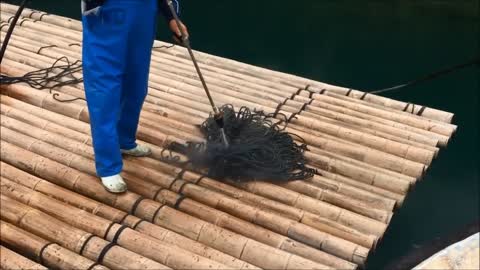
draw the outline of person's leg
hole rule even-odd
[[[122,93],[120,119],[118,123],[119,141],[123,153],[139,156],[149,154],[148,148],[140,146],[137,147],[136,141],[136,137],[141,109],[148,91],[148,80],[151,57],[151,52],[156,30],[157,4],[157,0],[144,0],[137,8],[136,18],[133,23],[134,30],[131,34],[128,41],[127,64]]]
[[[129,35],[134,29],[132,24],[133,20],[137,18],[135,9],[129,1],[116,0],[106,2],[101,8],[99,14],[90,14],[82,17],[83,25],[83,70],[85,90],[90,117],[90,121],[94,147],[96,167],[98,176],[112,181],[120,185],[111,188],[116,191],[127,188],[122,186],[123,180],[108,178],[119,174],[122,169],[122,159],[118,137],[117,126],[120,115],[120,108],[126,65]]]

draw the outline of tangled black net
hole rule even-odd
[[[82,78],[78,78],[73,75],[76,73],[82,71],[82,64],[79,60],[72,62],[66,57],[60,57],[49,67],[29,72],[23,75],[24,76],[14,77],[0,74],[0,84],[14,84],[23,82],[35,89],[41,90],[46,89],[52,89],[58,87],[80,83],[83,81]],[[65,64],[61,64],[61,60],[65,62]]]
[[[300,180],[312,177],[315,173],[314,169],[308,168],[303,153],[306,149],[306,144],[296,144],[293,138],[293,134],[284,131],[286,126],[286,121],[274,123],[272,115],[267,115],[260,111],[252,111],[246,107],[242,107],[236,113],[232,105],[226,105],[219,109],[224,114],[224,131],[229,143],[228,148],[224,145],[222,134],[212,115],[199,127],[206,139],[206,143],[189,142],[185,145],[174,143],[170,145],[169,149],[186,155],[193,166],[197,168],[206,168],[208,177],[219,179],[229,178],[235,180],[258,180],[277,181]]]
[[[16,77],[0,74],[0,84],[7,85],[21,83],[25,83],[34,89],[41,90],[48,89],[51,94],[53,89],[59,87],[70,85],[74,85],[83,82],[83,78],[77,78],[74,74],[82,71],[82,64],[79,60],[72,62],[66,57],[60,57],[49,67],[29,72],[21,76]],[[58,99],[59,94],[54,92],[53,98],[61,102],[68,102],[76,100],[86,100],[82,98],[77,98],[66,100]]]

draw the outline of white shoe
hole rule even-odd
[[[121,152],[124,154],[133,156],[138,157],[142,157],[147,156],[151,154],[151,149],[148,147],[144,145],[137,145],[135,148],[128,150],[121,149]]]
[[[120,174],[118,174],[113,176],[107,177],[101,177],[101,180],[103,185],[107,191],[114,193],[122,193],[126,191],[127,191],[127,186]]]

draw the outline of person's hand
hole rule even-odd
[[[182,44],[182,40],[181,39],[182,33],[180,30],[180,29],[177,24],[175,19],[171,19],[169,23],[169,27],[173,34],[174,34],[173,38],[177,43]],[[186,26],[181,22],[180,21],[180,26],[184,33],[186,34],[186,38],[190,37],[189,36],[188,30]]]

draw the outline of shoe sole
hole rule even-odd
[[[122,152],[122,154],[135,157],[146,157],[151,155],[151,152],[150,152],[146,154],[133,154]]]
[[[126,189],[122,191],[114,191],[109,189],[105,186],[102,184],[103,188],[108,192],[115,194],[120,194],[124,193],[128,191],[128,188],[124,188]]]

